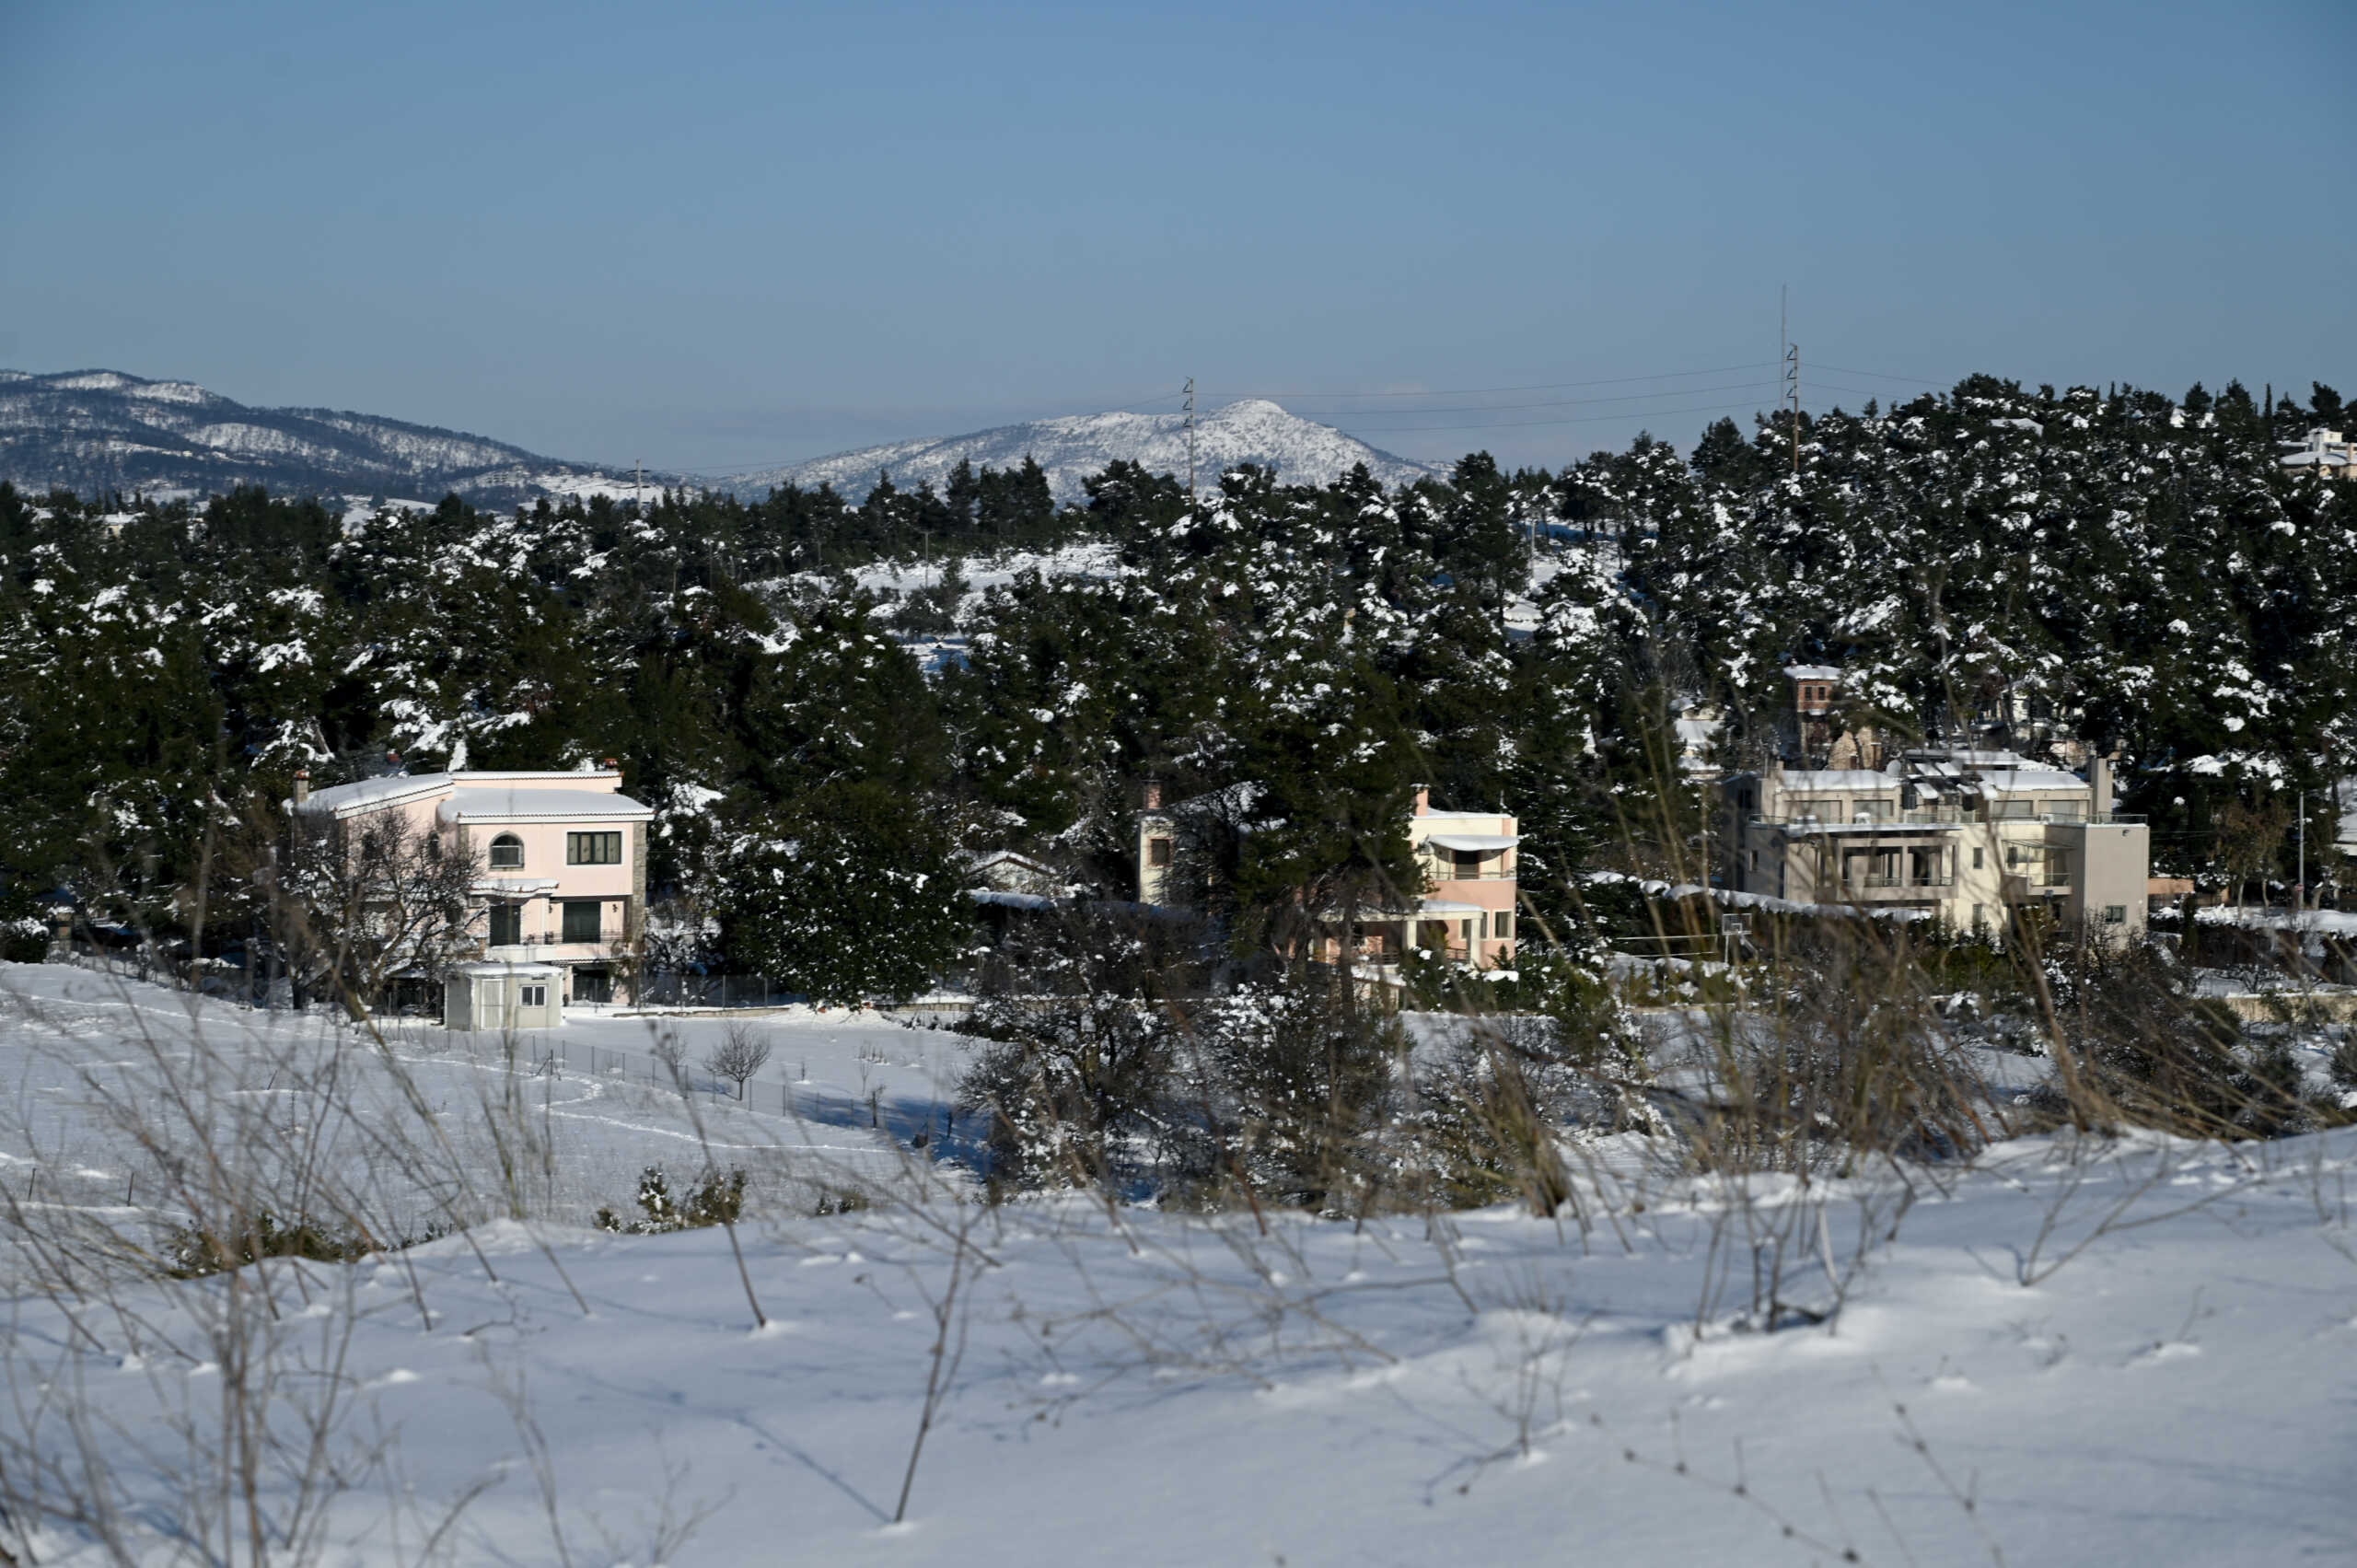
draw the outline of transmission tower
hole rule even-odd
[[[1196,508],[1196,410],[1194,379],[1190,377],[1185,381],[1185,422],[1188,447],[1188,486],[1190,518]]]

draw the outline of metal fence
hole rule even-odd
[[[656,970],[643,976],[637,1000],[641,1006],[730,1008],[742,1007],[771,1007],[807,1003],[808,994],[783,989],[765,975],[719,975]]]

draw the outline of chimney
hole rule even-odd
[[[2092,811],[2098,819],[2109,816],[2113,809],[2114,790],[2110,758],[2099,755],[2091,759],[2089,765],[2089,779],[2093,793]]]
[[[1430,814],[1430,786],[1423,784],[1414,784],[1414,814],[1419,817]]]
[[[293,801],[297,807],[305,804],[310,796],[310,774],[307,768],[295,772],[293,787]]]
[[[1144,810],[1154,811],[1160,809],[1162,802],[1162,789],[1158,780],[1148,779],[1144,785]]]
[[[602,765],[605,770],[610,772],[619,772],[619,764],[616,759],[609,757],[602,760]]]

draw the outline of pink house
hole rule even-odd
[[[1512,813],[1434,810],[1428,787],[1418,785],[1407,830],[1421,876],[1421,888],[1402,890],[1399,907],[1359,910],[1344,930],[1339,918],[1315,945],[1316,955],[1324,961],[1350,961],[1384,970],[1411,947],[1479,969],[1511,968],[1517,947],[1518,823]],[[1149,782],[1136,830],[1135,869],[1139,902],[1159,906],[1170,902],[1169,882],[1178,842],[1180,816],[1201,801],[1167,810],[1162,805],[1159,785]]]
[[[646,901],[645,837],[652,808],[618,793],[621,774],[610,765],[602,770],[567,772],[464,772],[381,777],[311,792],[307,774],[297,774],[293,807],[343,821],[381,812],[403,813],[414,833],[433,832],[480,865],[469,927],[482,939],[481,958],[500,963],[555,965],[566,1001],[612,1001],[620,956],[636,942]]]
[[[1424,885],[1412,906],[1361,912],[1346,937],[1354,960],[1382,966],[1396,963],[1408,947],[1478,968],[1511,968],[1516,948],[1518,823],[1511,813],[1434,810],[1428,787],[1418,785],[1407,830]],[[1344,935],[1340,933],[1326,945],[1329,955],[1340,958]]]

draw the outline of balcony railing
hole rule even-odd
[[[1810,815],[1792,816],[1750,815],[1745,819],[1753,826],[1852,833],[1918,827],[1962,827],[1993,825],[2137,825],[2146,823],[2146,815],[2127,813],[2081,814],[2060,813],[1986,816],[1946,809],[1921,809],[1886,818],[1844,820]]]
[[[1849,890],[1878,891],[1913,889],[1933,890],[1950,889],[1955,885],[1953,877],[1909,877],[1896,875],[1871,874],[1851,877],[1843,880],[1842,886]]]

